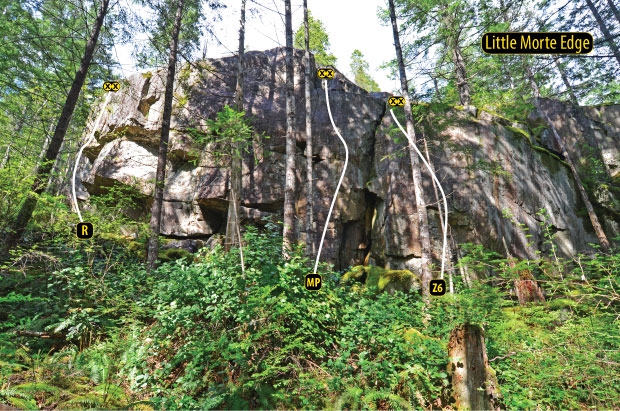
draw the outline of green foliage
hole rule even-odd
[[[498,377],[506,408],[528,408],[540,405],[553,408],[608,407],[620,399],[610,367],[619,362],[617,325],[620,255],[616,253],[576,257],[576,263],[564,260],[556,254],[555,233],[545,209],[536,213],[543,235],[543,251],[536,261],[510,261],[478,245],[462,244],[459,265],[470,279],[454,278],[455,295],[433,298],[427,308],[416,292],[405,293],[393,286],[389,293],[377,293],[390,269],[356,266],[344,278],[368,280],[369,288],[340,280],[341,275],[323,267],[323,289],[312,294],[302,287],[311,262],[298,255],[287,261],[281,259],[280,227],[269,223],[263,231],[248,226],[244,233],[246,272],[242,274],[238,254],[206,249],[194,257],[174,249],[167,251],[170,260],[149,274],[129,245],[141,243],[140,223],[133,225],[137,238],[116,234],[130,223],[121,212],[140,203],[120,186],[94,200],[84,217],[109,230],[88,241],[76,241],[69,222],[75,222],[61,198],[45,196],[30,233],[31,245],[17,250],[4,265],[5,277],[0,286],[0,314],[7,313],[7,319],[0,326],[0,400],[24,408],[57,402],[65,407],[124,408],[133,403],[144,408],[424,408],[431,404],[451,405],[446,353],[449,334],[456,325],[467,322],[484,326],[490,361]],[[521,307],[511,296],[512,282],[525,271],[537,278],[549,304]],[[15,330],[32,330],[55,335],[50,340],[15,336]],[[506,217],[527,234],[527,229],[506,209]]]
[[[140,66],[150,68],[160,66],[167,62],[170,40],[172,36],[175,17],[178,3],[168,0],[156,2],[141,0],[135,0],[136,4],[145,9],[145,13],[135,14],[131,17],[134,19],[122,27],[124,37],[129,37],[138,34],[148,35],[149,42],[141,42],[134,47],[134,54]],[[226,6],[219,1],[212,0],[205,3],[193,0],[184,1],[178,44],[178,55],[191,56],[197,49],[200,43],[200,27],[206,25],[206,13],[211,12],[216,15],[219,9]]]
[[[35,400],[32,395],[25,391],[17,388],[4,388],[0,390],[0,398],[5,402],[14,407],[27,410],[34,409],[38,409],[37,404]]]
[[[370,92],[377,92],[381,91],[378,85],[372,78],[368,73],[369,66],[365,59],[363,55],[360,50],[355,49],[351,56],[351,61],[350,65],[351,71],[354,77],[354,82],[359,86]]]
[[[583,155],[575,161],[577,167],[583,184],[587,191],[593,194],[600,185],[609,184],[614,185],[607,171],[601,155],[600,151],[585,142],[579,143],[579,148]]]
[[[511,182],[513,177],[511,173],[505,170],[503,164],[499,160],[488,161],[484,159],[480,159],[472,163],[465,168],[470,171],[476,170],[480,170],[494,175],[502,177],[506,182]]]
[[[329,36],[321,20],[314,18],[309,10],[308,12],[309,30],[310,46],[309,44],[310,52],[314,55],[316,64],[319,67],[335,66],[337,59],[330,51],[330,47]],[[294,47],[300,49],[305,49],[305,30],[303,24],[297,31],[294,36]]]
[[[519,55],[490,55],[482,52],[480,47],[481,33],[513,31],[577,31],[598,32],[599,28],[590,11],[582,2],[563,3],[555,0],[546,0],[542,2],[505,0],[499,8],[496,2],[485,0],[470,1],[458,0],[394,0],[405,64],[418,77],[416,94],[422,101],[438,101],[451,104],[459,104],[456,50],[460,50],[462,67],[471,93],[472,105],[481,108],[488,108],[512,118],[525,120],[532,108],[531,101],[532,91],[526,75],[526,64],[532,68],[543,97],[572,99],[571,94],[576,96],[580,104],[618,103],[619,99],[618,64],[613,58],[584,59],[558,58],[531,61]],[[601,2],[597,7],[608,23],[616,20],[606,2]],[[597,42],[601,55],[613,55],[603,39]],[[389,23],[389,11],[384,7],[378,14],[385,24]],[[396,60],[384,64],[397,76]]]
[[[199,145],[206,146],[207,151],[211,154],[216,161],[228,165],[233,157],[241,157],[244,153],[248,153],[253,139],[256,133],[253,127],[245,116],[245,112],[239,112],[232,108],[226,105],[217,115],[216,119],[211,119],[207,120],[208,128],[208,132],[195,129],[186,130]],[[270,138],[267,136],[260,136],[263,138]]]
[[[196,256],[179,249],[164,250],[160,267],[148,273],[141,262],[148,230],[146,223],[126,217],[143,213],[149,201],[130,186],[116,185],[91,198],[83,216],[97,227],[92,240],[77,240],[73,232],[76,219],[63,193],[77,143],[88,121],[91,103],[98,99],[100,81],[112,79],[106,47],[100,47],[71,121],[61,154],[27,230],[24,243],[0,263],[0,402],[19,408],[231,409],[268,408],[401,409],[454,408],[446,368],[448,335],[455,326],[467,322],[484,326],[489,360],[496,371],[506,409],[611,409],[620,402],[617,366],[620,362],[619,310],[620,252],[596,252],[566,260],[558,254],[556,232],[545,209],[536,212],[542,247],[535,260],[508,260],[479,245],[461,244],[458,266],[466,278],[454,276],[455,295],[433,298],[427,306],[417,293],[400,286],[378,294],[392,283],[414,279],[409,271],[357,266],[342,277],[361,280],[367,275],[368,288],[351,281],[340,282],[341,274],[322,266],[324,284],[321,292],[306,292],[302,281],[312,262],[298,254],[285,262],[281,257],[280,227],[268,223],[264,231],[249,227],[244,232],[246,271],[242,274],[237,254],[205,249]],[[454,57],[456,47],[462,51],[473,104],[506,120],[526,118],[531,109],[529,84],[525,81],[525,64],[532,64],[543,95],[567,97],[567,85],[557,79],[563,69],[581,102],[617,102],[620,88],[614,59],[579,59],[529,62],[518,56],[482,56],[478,46],[480,32],[512,30],[537,18],[532,2],[507,1],[501,10],[490,1],[396,0],[405,57],[410,69],[423,76],[417,95],[431,104],[413,104],[414,119],[424,133],[443,143],[440,131],[458,122],[444,114],[459,100]],[[96,2],[55,1],[29,2],[0,2],[0,36],[8,41],[1,43],[0,84],[0,236],[5,237],[7,225],[23,200],[31,194],[34,173],[76,69],[92,24]],[[184,130],[201,146],[193,161],[205,151],[224,164],[244,154],[256,133],[245,114],[226,107],[205,128]],[[150,33],[148,47],[135,50],[140,63],[152,70],[142,75],[148,79],[167,54],[174,2],[141,2],[151,20],[135,18],[136,26]],[[616,189],[594,148],[583,146],[578,168],[590,193]],[[188,56],[197,49],[199,28],[204,25],[202,5],[216,10],[221,3],[186,1],[180,43],[181,54]],[[570,2],[544,29],[592,31],[587,8]],[[329,51],[329,37],[321,21],[310,17],[311,49],[319,66],[335,65],[336,59]],[[547,301],[543,304],[519,306],[512,292],[514,281],[525,276],[538,280]],[[355,50],[351,66],[355,82],[370,91],[379,90],[360,51]],[[186,105],[193,65],[179,70],[182,93],[176,97],[177,108]],[[127,22],[125,12],[112,10],[103,29],[103,44],[113,44],[112,22]],[[497,161],[471,160],[471,167],[511,180]],[[406,142],[397,128],[388,131],[401,146],[393,155],[406,155]],[[507,210],[506,215],[531,243],[535,236]],[[471,157],[474,148],[447,141],[448,149]],[[295,34],[295,47],[304,48],[304,28]],[[507,128],[535,143],[521,128]],[[543,1],[540,9],[553,9],[557,2]],[[547,126],[532,127],[534,139]],[[130,28],[119,37],[132,37],[138,32]],[[601,1],[602,15],[614,18]]]
[[[26,409],[36,409],[56,405],[64,408],[77,407],[124,408],[129,404],[129,399],[124,389],[110,382],[109,377],[101,367],[90,369],[92,360],[84,362],[83,358],[89,353],[98,353],[90,349],[79,354],[73,353],[69,350],[53,354],[40,354],[32,355],[27,351],[24,358],[32,363],[31,372],[13,375],[13,381],[29,381],[16,384],[4,384],[0,389],[0,398],[14,406]],[[109,358],[104,369],[110,371],[111,365]],[[105,383],[96,385],[99,378],[106,378]],[[85,377],[89,372],[94,373],[92,379]]]
[[[617,252],[591,257],[580,255],[573,262],[564,260],[556,254],[555,233],[548,221],[547,211],[543,209],[537,213],[543,233],[543,242],[547,247],[547,254],[535,261],[518,261],[513,267],[495,254],[477,246],[463,246],[465,256],[460,262],[461,267],[470,270],[470,275],[481,279],[477,287],[461,292],[460,296],[471,295],[474,299],[460,298],[461,303],[469,301],[477,303],[463,307],[465,311],[475,310],[483,314],[489,359],[496,373],[504,399],[504,405],[509,409],[523,409],[536,407],[568,409],[589,407],[608,408],[620,398],[613,367],[619,360],[620,336],[618,332],[618,286],[620,282],[620,258]],[[547,304],[520,306],[506,298],[492,297],[495,289],[510,289],[510,283],[525,270],[535,275],[547,299]],[[491,299],[483,298],[491,304],[484,308],[479,306],[482,288],[485,283],[486,292]],[[506,216],[515,219],[508,210]],[[522,229],[527,229],[513,220]]]
[[[553,408],[608,407],[620,398],[611,368],[618,360],[617,306],[620,271],[620,255],[579,256],[579,264],[542,264],[542,260],[517,262],[516,269],[495,253],[473,245],[462,245],[460,264],[474,281],[469,288],[460,277],[455,278],[456,294],[433,298],[427,308],[417,293],[377,293],[372,289],[339,282],[340,275],[322,267],[324,285],[320,292],[307,292],[302,284],[311,262],[298,254],[288,261],[281,260],[281,239],[278,226],[269,225],[264,232],[248,226],[245,233],[246,275],[241,274],[238,254],[206,249],[193,258],[164,263],[151,273],[122,253],[99,257],[95,249],[87,259],[82,251],[59,254],[58,267],[45,279],[46,292],[37,286],[41,282],[20,283],[22,293],[8,287],[0,290],[0,312],[11,306],[10,322],[0,328],[0,383],[2,400],[25,408],[57,401],[65,407],[128,407],[133,402],[145,408],[337,408],[426,408],[432,403],[450,406],[450,381],[446,371],[448,334],[456,325],[468,322],[485,326],[489,360],[497,374],[507,408],[531,408],[539,405]],[[524,267],[534,268],[549,304],[520,307],[509,294],[515,273]],[[22,328],[53,331],[65,335],[64,349],[48,355],[45,342],[19,337],[24,349],[6,339],[12,328]],[[33,271],[40,263],[31,259],[27,276],[33,280],[47,275]],[[361,279],[368,267],[355,267],[349,277]],[[99,259],[107,259],[112,268],[103,274]],[[564,280],[560,280],[552,267],[562,267]],[[554,242],[554,232],[550,229],[544,239]],[[538,215],[543,223],[547,218],[544,209]]]

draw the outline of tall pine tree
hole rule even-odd
[[[286,48],[285,66],[286,66],[286,125],[286,158],[284,187],[283,250],[283,254],[287,256],[295,243],[295,167],[296,141],[294,132],[295,110],[294,85],[294,55],[293,42],[292,21],[291,0],[285,0],[285,26]]]
[[[421,172],[418,158],[413,148],[409,147],[410,158],[412,169],[412,173],[418,223],[419,240],[421,244],[421,258],[422,290],[423,296],[428,300],[429,294],[429,283],[432,277],[430,269],[431,259],[431,250],[430,235],[426,205],[422,184]],[[405,99],[405,104],[404,108],[406,121],[407,132],[413,143],[415,143],[416,139],[411,106],[411,101],[399,33],[394,4],[394,0],[389,0],[389,12],[392,28],[400,80],[401,90]]]
[[[79,67],[74,77],[60,115],[58,119],[43,160],[37,167],[36,174],[31,190],[24,200],[17,215],[12,223],[2,250],[6,251],[15,245],[22,237],[38,201],[38,196],[45,190],[49,175],[56,161],[79,97],[90,67],[104,20],[108,12],[109,0],[102,0],[88,41],[81,59]]]
[[[153,269],[158,256],[159,246],[159,237],[161,229],[161,219],[162,211],[169,137],[174,87],[174,83],[180,30],[185,0],[177,0],[175,6],[175,16],[170,41],[166,80],[162,123],[159,147],[153,203],[152,205],[150,223],[151,233],[149,239],[147,251],[147,264],[149,269]]]

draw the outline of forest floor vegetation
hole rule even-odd
[[[453,407],[446,345],[451,331],[457,324],[470,323],[484,327],[489,361],[497,376],[505,408],[610,409],[620,403],[618,367],[620,363],[619,303],[620,255],[616,252],[579,257],[576,261],[520,261],[516,265],[480,246],[462,245],[465,254],[460,263],[479,279],[471,288],[455,277],[455,293],[433,298],[427,310],[431,321],[423,321],[424,303],[418,292],[383,292],[354,280],[341,281],[341,275],[322,265],[323,287],[318,293],[305,290],[302,281],[312,262],[302,256],[301,247],[290,260],[282,260],[280,227],[272,223],[263,228],[245,227],[244,242],[246,269],[242,274],[236,249],[226,254],[219,246],[161,264],[149,273],[143,264],[144,226],[134,226],[138,236],[130,248],[124,236],[98,235],[92,240],[76,240],[71,230],[69,210],[52,197],[54,216],[46,218],[54,223],[32,227],[25,244],[2,263],[0,292],[0,403],[24,409],[108,408],[141,409],[367,408],[374,409],[448,408]],[[526,268],[534,273],[545,294],[547,303],[520,306],[510,287],[517,272]],[[106,223],[95,215],[122,206],[103,197],[96,211],[86,211],[89,219],[112,233],[128,223],[121,218]]]

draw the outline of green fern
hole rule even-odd
[[[25,410],[38,409],[37,402],[33,399],[25,399],[14,397],[10,397],[6,399],[8,400],[8,402],[13,406],[17,408]]]
[[[105,406],[102,400],[95,394],[90,393],[84,395],[78,396],[66,402],[67,405],[80,405],[84,407],[97,408]]]
[[[33,382],[31,383],[26,383],[15,386],[15,389],[21,392],[25,392],[30,393],[37,392],[56,393],[61,391],[61,389],[57,387],[49,385],[44,383]]]
[[[81,353],[76,359],[76,367],[87,370],[90,379],[97,384],[103,384],[107,382],[111,374],[112,366],[112,362],[109,356],[104,353],[96,352],[91,356],[87,356]]]
[[[111,400],[118,401],[126,401],[127,397],[125,393],[121,387],[117,385],[111,384],[103,384],[95,387],[93,389],[94,392]]]
[[[145,400],[141,400],[143,401],[137,401],[129,404],[125,407],[129,410],[133,410],[134,409],[139,410],[143,410],[147,411],[155,410],[155,405],[153,402]]]
[[[11,406],[22,409],[38,409],[37,404],[34,398],[29,394],[18,389],[15,387],[13,388],[8,388],[0,389],[0,397],[3,401],[8,402]]]
[[[363,396],[362,399],[364,408],[373,410],[378,408],[376,403],[379,401],[385,401],[387,404],[387,408],[392,409],[411,409],[413,408],[409,401],[389,391],[385,390],[377,391],[379,390],[372,390]]]
[[[335,410],[350,409],[359,409],[362,397],[363,391],[361,388],[354,386],[349,386],[342,395],[339,396],[334,405]]]

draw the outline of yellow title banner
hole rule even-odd
[[[589,54],[593,49],[593,38],[590,33],[582,32],[490,32],[484,34],[481,39],[481,47],[484,52],[490,54]]]

